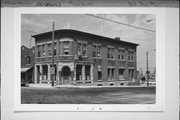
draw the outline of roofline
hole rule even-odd
[[[121,40],[122,39],[118,40],[114,39],[116,38],[111,38],[103,36],[90,33],[86,32],[78,31],[80,30],[68,29],[58,29],[60,30],[55,30],[55,33],[64,32],[68,32],[81,33],[82,34],[91,36],[96,37],[101,37],[101,38],[113,40],[118,42],[122,42],[130,44],[134,44],[134,45],[138,46],[139,44],[134,43]],[[41,33],[31,36],[35,38],[38,37],[45,35],[51,34],[53,32],[52,31]]]

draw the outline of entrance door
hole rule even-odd
[[[70,84],[71,78],[71,72],[69,67],[68,66],[64,66],[62,69],[62,78],[63,84]]]

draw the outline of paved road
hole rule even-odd
[[[111,88],[50,88],[38,88],[22,87],[21,90],[21,99],[22,103],[35,104],[33,103],[42,104],[151,104],[155,103],[155,87],[151,87],[149,88],[145,87],[139,88],[115,88],[117,87]]]

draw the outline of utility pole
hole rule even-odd
[[[149,74],[148,61],[148,51],[146,51],[146,57],[147,69],[146,73],[147,75],[147,86],[149,86]]]
[[[52,78],[51,76],[52,82],[52,86],[54,86],[55,73],[54,60],[54,22],[53,20],[52,31],[52,52],[51,50],[52,54],[52,61],[51,74]]]

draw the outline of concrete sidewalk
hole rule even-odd
[[[122,86],[83,86],[69,85],[56,85],[53,86],[50,84],[43,83],[45,84],[28,84],[29,87],[36,88],[117,88],[117,87],[121,88],[125,88],[132,87],[130,88],[135,87],[139,87],[137,88],[142,87],[146,87],[148,86],[124,86],[126,85]],[[154,86],[150,86],[148,87],[153,87]]]

